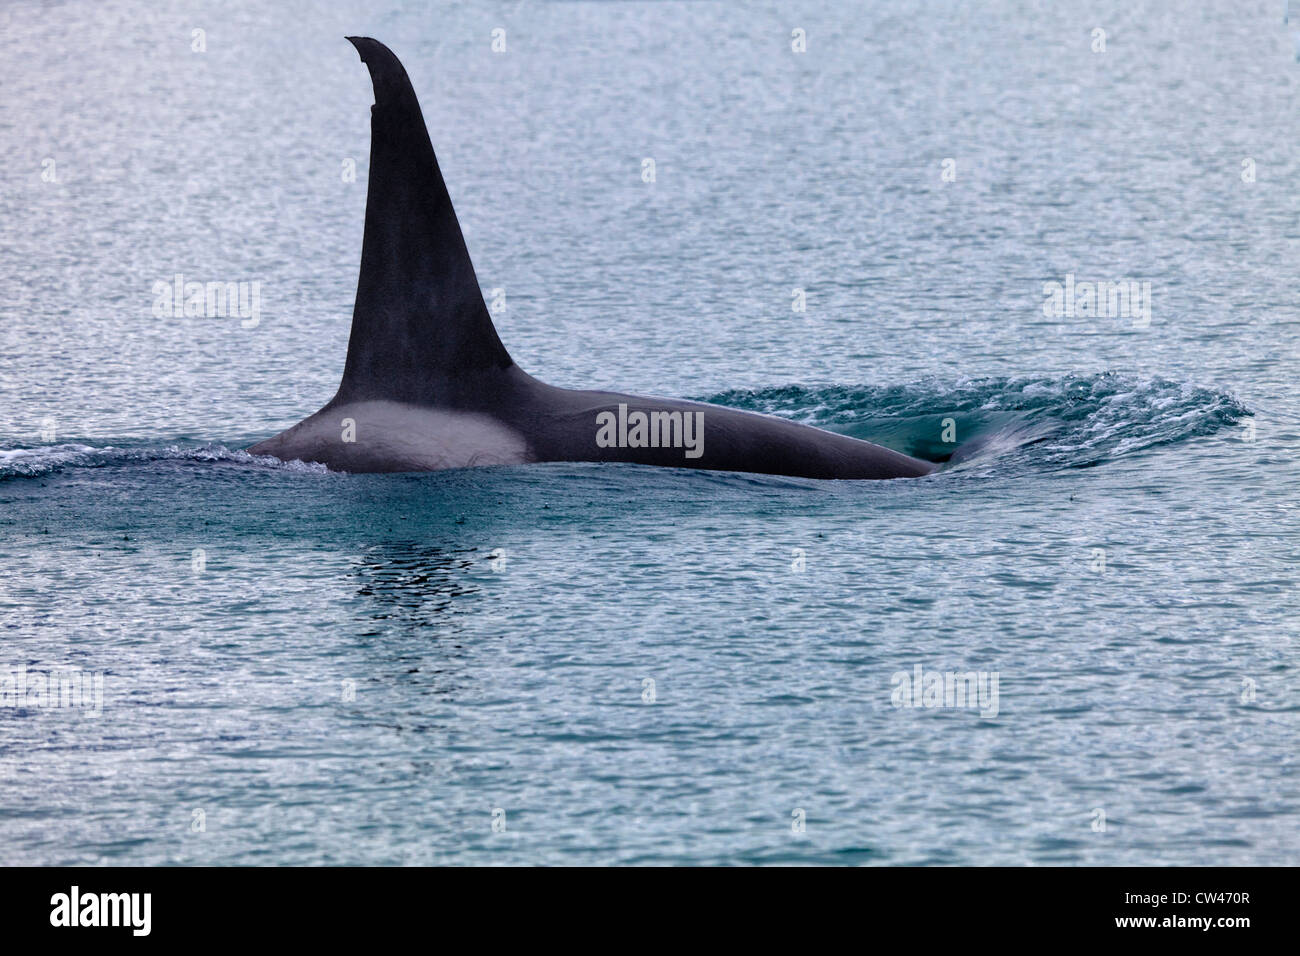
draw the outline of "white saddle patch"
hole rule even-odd
[[[488,415],[427,408],[386,401],[368,401],[348,404],[317,413],[284,432],[249,449],[255,454],[271,455],[285,461],[298,460],[323,463],[332,470],[355,472],[423,471],[491,465],[519,464],[534,461],[524,436]]]

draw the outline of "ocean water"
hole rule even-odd
[[[152,864],[1286,864],[1300,851],[1300,611],[1297,526],[1300,65],[1281,2],[760,4],[682,3],[337,4],[19,2],[0,6],[0,790],[0,839],[7,863]],[[358,477],[249,456],[242,449],[318,409],[342,373],[362,235],[371,85],[345,34],[382,39],[406,62],[501,337],[521,366],[550,383],[702,398],[810,422],[947,464],[925,480],[852,483],[619,466],[557,465]],[[257,318],[155,316],[154,284],[191,280],[260,283]],[[1051,313],[1045,283],[1149,282],[1149,317]],[[982,701],[906,696],[902,677],[982,674]],[[84,677],[85,698],[33,695],[48,674]]]

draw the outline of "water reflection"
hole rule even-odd
[[[359,580],[358,593],[372,601],[375,606],[371,616],[376,620],[420,626],[443,626],[453,622],[457,615],[472,610],[474,596],[482,590],[474,579],[489,568],[490,554],[478,548],[448,549],[417,542],[389,542],[368,548],[362,555],[354,572]]]

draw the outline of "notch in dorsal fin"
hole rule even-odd
[[[363,251],[346,364],[336,401],[383,399],[452,407],[472,406],[497,372],[513,364],[492,324],[412,86],[402,64],[388,48],[372,38],[349,37],[370,72],[375,95]]]

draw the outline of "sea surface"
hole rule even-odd
[[[0,4],[0,839],[8,864],[1293,864],[1300,861],[1300,397],[1300,20],[1277,2],[516,3],[406,4],[19,2]],[[385,41],[406,63],[501,338],[522,367],[550,383],[704,399],[808,422],[946,463],[927,479],[857,483],[583,463],[355,477],[243,451],[314,411],[334,394],[346,350],[365,211],[371,84],[345,34]],[[259,283],[257,316],[156,314],[155,284],[186,280]],[[1149,282],[1148,318],[1052,309],[1048,283]],[[997,701],[911,693],[909,687],[971,671]],[[69,694],[32,690],[51,675]]]

